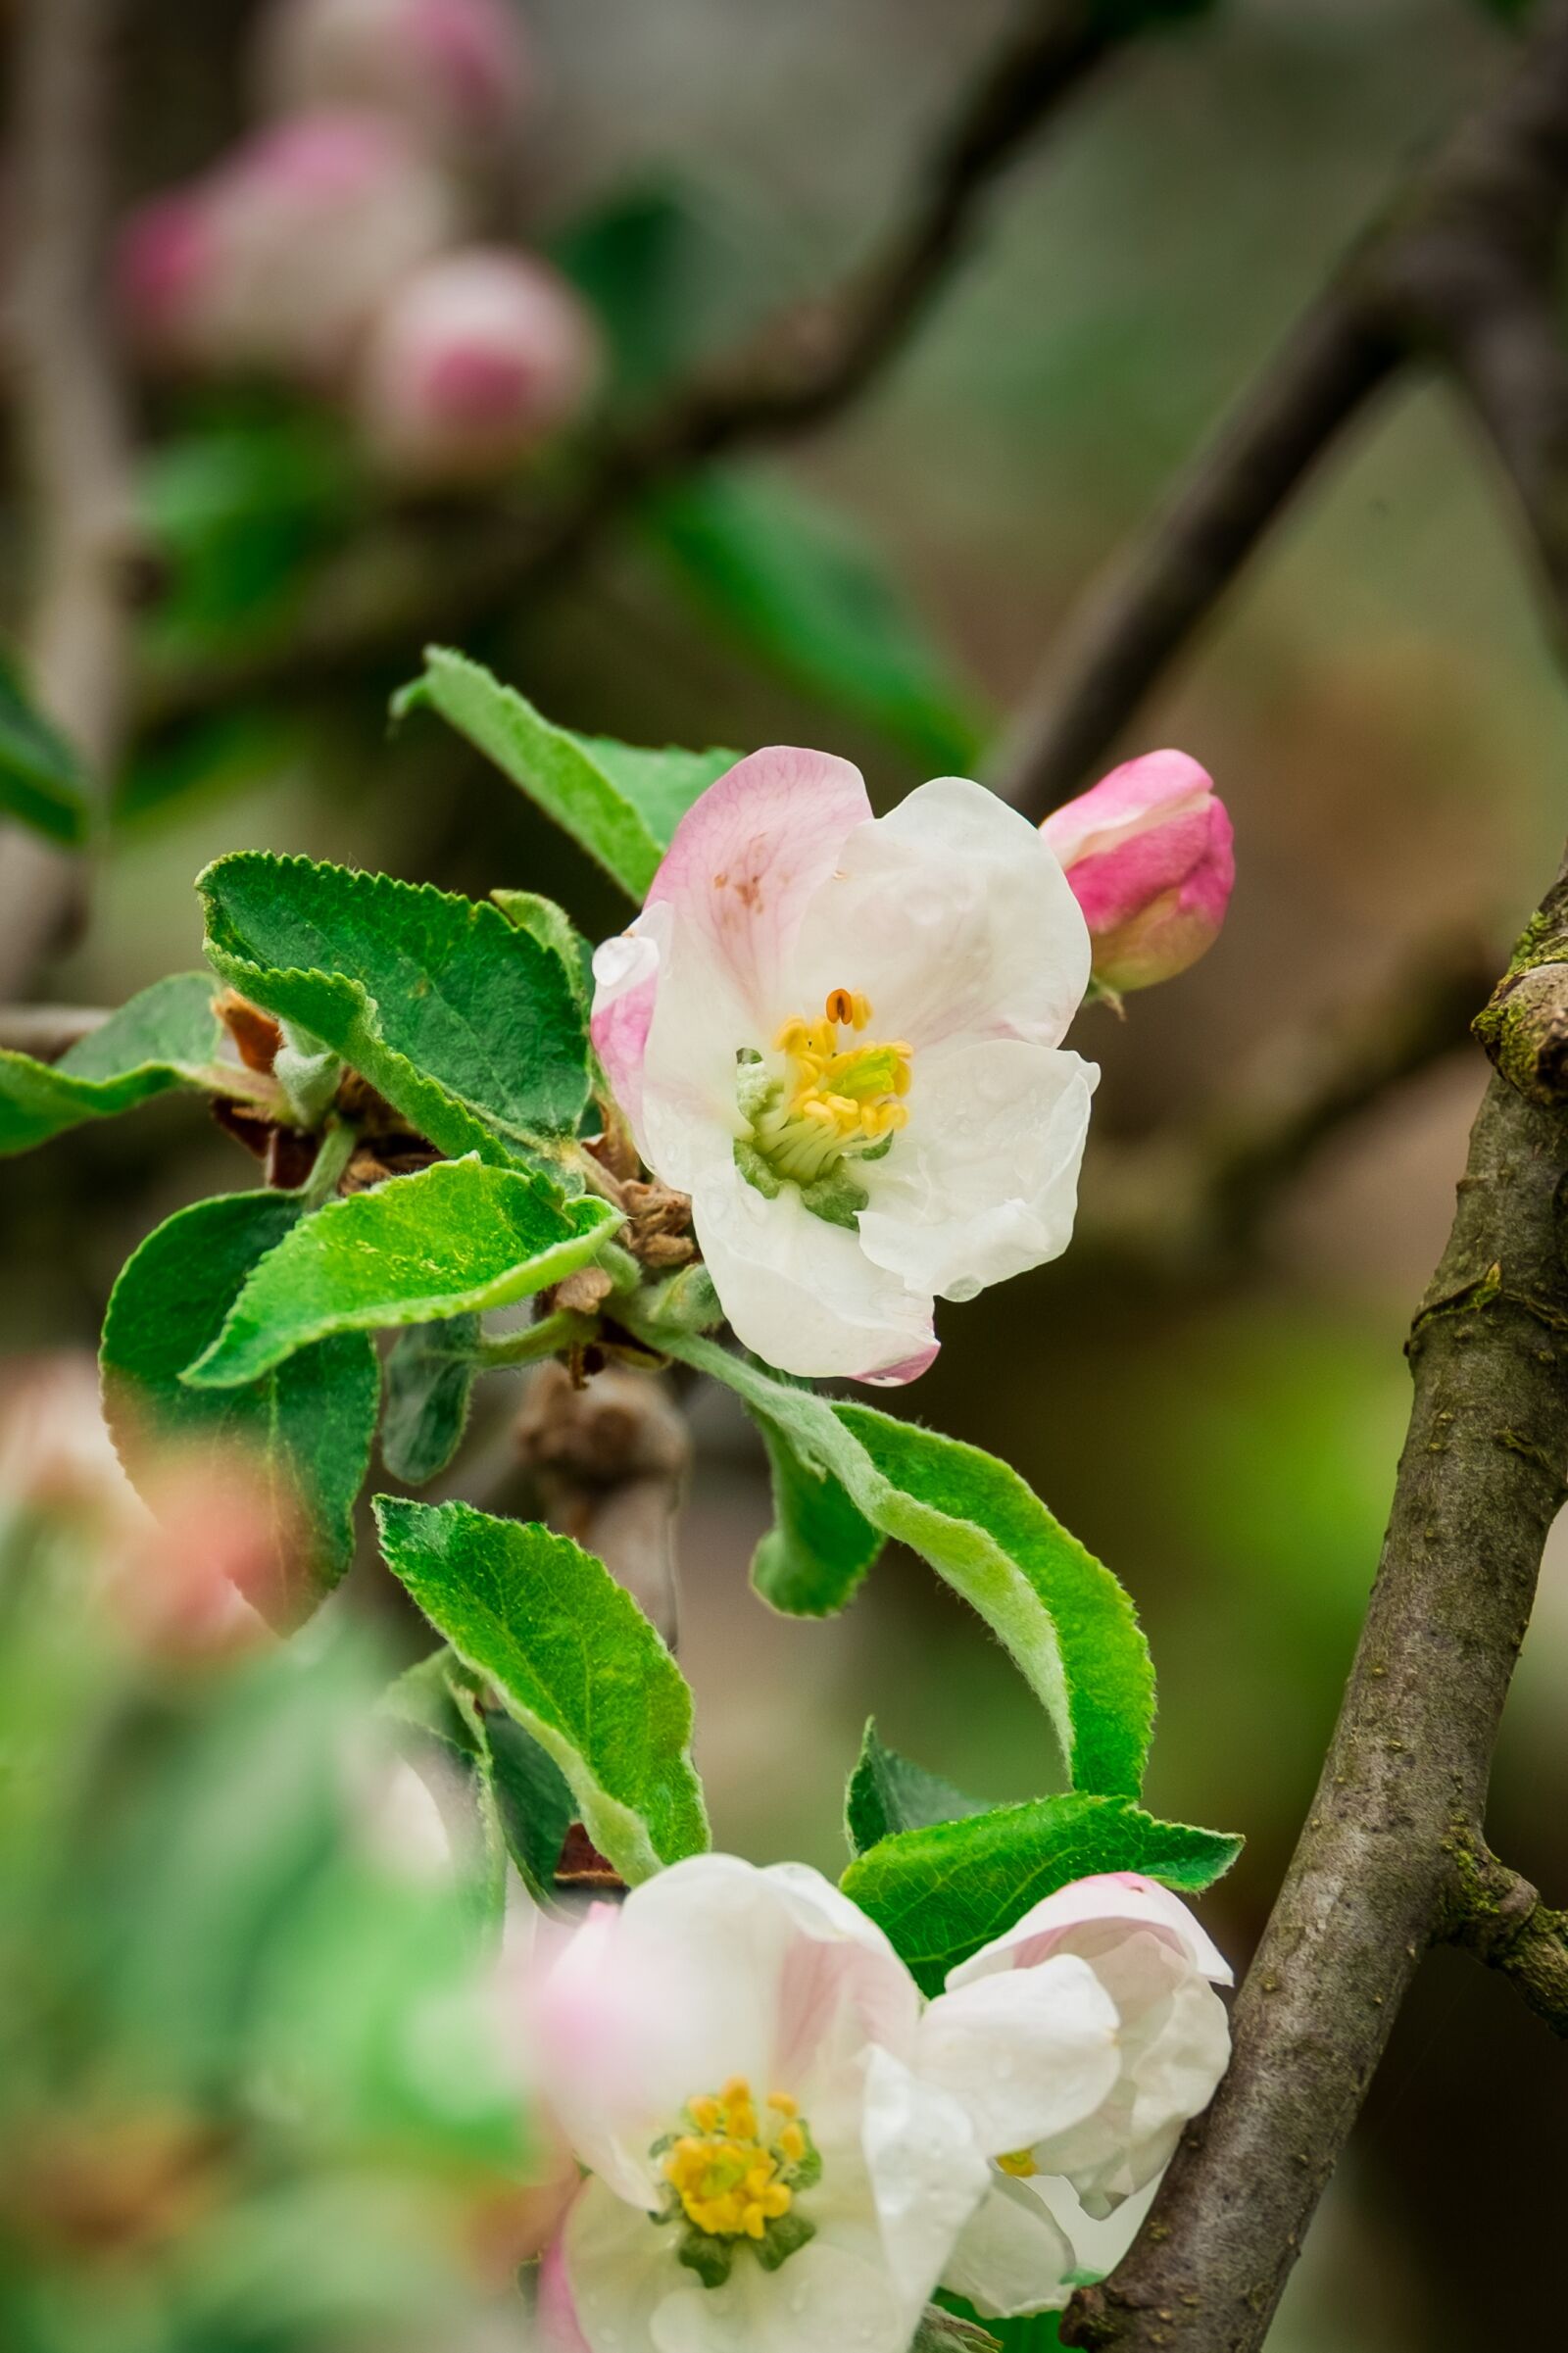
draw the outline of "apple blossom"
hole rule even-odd
[[[1059,858],[1090,928],[1095,982],[1114,997],[1178,975],[1204,955],[1221,928],[1234,881],[1231,821],[1205,770],[1184,753],[1163,749],[1126,762],[1044,820],[1040,831]]]
[[[790,1373],[898,1382],[915,1377],[935,1356],[934,1298],[959,1299],[1059,1254],[1070,1237],[1095,1067],[1058,1047],[1089,980],[1088,932],[1054,852],[1028,822],[977,783],[947,777],[917,788],[888,816],[874,820],[858,770],[826,753],[774,747],[740,760],[682,818],[637,920],[597,952],[593,1039],[646,1162],[662,1182],[691,1197],[695,1231],[723,1308],[742,1343]]]
[[[926,2015],[929,2037],[945,2002],[972,2000],[989,1987],[998,2001],[1008,1984],[1073,1956],[1088,1967],[1116,2011],[1115,2061],[1099,2101],[1072,2125],[1003,2157],[986,2200],[961,2238],[946,2279],[990,2318],[1036,2309],[1035,2285],[1046,2250],[1070,2233],[1080,2258],[1092,2250],[1101,2269],[1112,2268],[1142,2218],[1142,2200],[1123,2237],[1093,2229],[1156,2181],[1174,2152],[1183,2126],[1206,2106],[1224,2070],[1229,2050],[1228,2017],[1212,1985],[1232,1983],[1229,1967],[1180,1898],[1147,1878],[1118,1872],[1078,1881],[1041,1901],[1004,1934],[949,1974],[946,1992]],[[946,2082],[964,2065],[961,2043],[944,2071],[925,2059],[926,2073]]]
[[[203,177],[133,212],[122,233],[118,257],[119,293],[128,327],[151,358],[211,373],[260,369],[308,378],[329,376],[343,364],[377,307],[407,272],[450,241],[458,225],[458,201],[443,177],[393,122],[370,113],[339,110],[288,119],[245,142]]]
[[[1131,2060],[1122,2046],[1137,2006],[1118,2007],[1114,1957],[1163,1891],[1116,1882],[1111,1929],[1094,1933],[1107,1906],[1096,1881],[1061,1892],[1055,1950],[1019,1959],[1012,1944],[991,1945],[928,2007],[883,1933],[815,1872],[791,1864],[759,1869],[728,1855],[690,1858],[632,1890],[621,1909],[597,1905],[545,1970],[530,1998],[546,2110],[586,2176],[542,2265],[538,2311],[545,2353],[726,2353],[738,2344],[795,2353],[851,2341],[867,2353],[905,2353],[931,2292],[943,2282],[1015,2311],[1063,2302],[1075,2253],[1044,2204],[1012,2175],[1035,2147],[1053,2150],[1113,2109]],[[1174,2079],[1186,2029],[1172,2023],[1152,2034],[1170,2044],[1165,2071]],[[1184,2081],[1204,2102],[1217,2072],[1189,2060]],[[1207,1945],[1190,1921],[1184,1951]]]
[[[516,129],[534,77],[521,14],[506,0],[274,0],[262,19],[257,76],[265,102],[279,113],[342,105],[372,107],[395,116],[420,135],[462,152],[477,138],[493,143]]]
[[[514,465],[578,412],[593,387],[599,349],[592,321],[570,287],[543,263],[504,249],[473,248],[435,258],[403,282],[382,308],[367,341],[357,375],[357,402],[371,444],[389,471],[427,482],[484,478]]]

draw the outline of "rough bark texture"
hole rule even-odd
[[[1250,2353],[1260,2345],[1321,2191],[1338,2160],[1415,1968],[1432,1941],[1456,1935],[1510,1971],[1545,2015],[1568,2020],[1568,1975],[1559,1921],[1486,1857],[1481,1833],[1492,1754],[1516,1655],[1528,1625],[1544,1540],[1563,1497],[1568,1449],[1568,1109],[1534,1103],[1494,1075],[1476,1119],[1450,1241],[1410,1334],[1414,1405],[1381,1561],[1350,1680],[1310,1815],[1234,2016],[1234,2062],[1210,2112],[1190,2131],[1139,2243],[1109,2281],[1077,2297],[1061,2329],[1064,2343],[1095,2348],[1181,2348],[1183,2353]],[[1527,937],[1549,945],[1568,911],[1568,885],[1561,878]]]

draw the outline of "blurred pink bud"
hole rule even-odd
[[[465,155],[476,138],[494,144],[517,128],[534,77],[520,15],[507,0],[277,0],[263,21],[257,72],[264,102],[279,112],[344,104],[374,108],[393,115],[421,136]]]
[[[343,110],[291,118],[242,144],[204,177],[134,212],[122,232],[118,271],[121,302],[129,328],[148,356],[214,374],[263,370],[297,377],[326,376],[343,364],[379,304],[404,275],[448,243],[459,227],[457,196],[443,176],[396,123],[373,114]]]
[[[359,375],[358,408],[370,442],[388,469],[428,482],[480,478],[507,470],[570,419],[587,401],[598,371],[599,348],[594,324],[570,287],[543,263],[507,250],[475,248],[437,258],[395,290],[366,342]]]
[[[1203,767],[1179,750],[1160,750],[1128,761],[1045,819],[1040,831],[1059,859],[1088,923],[1093,949],[1093,977],[1113,996],[1172,978],[1200,959],[1222,926],[1234,880],[1231,821]]]

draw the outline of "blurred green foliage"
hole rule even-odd
[[[380,1664],[359,1636],[202,1657],[140,1618],[76,1528],[31,1507],[0,1527],[0,2339],[11,2353],[337,2353],[337,2348],[461,2348],[508,2285],[494,2248],[526,2179],[530,2153],[520,2098],[498,2058],[485,1936],[467,1878],[436,1862],[416,1873],[395,1806],[411,1794],[374,1706]]]

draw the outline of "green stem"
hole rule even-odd
[[[570,1309],[557,1309],[518,1332],[498,1337],[481,1336],[474,1352],[480,1365],[487,1369],[529,1364],[594,1338],[598,1319]]]
[[[307,1209],[316,1209],[331,1198],[353,1154],[358,1139],[356,1127],[333,1116],[325,1125],[316,1159],[299,1193]]]

